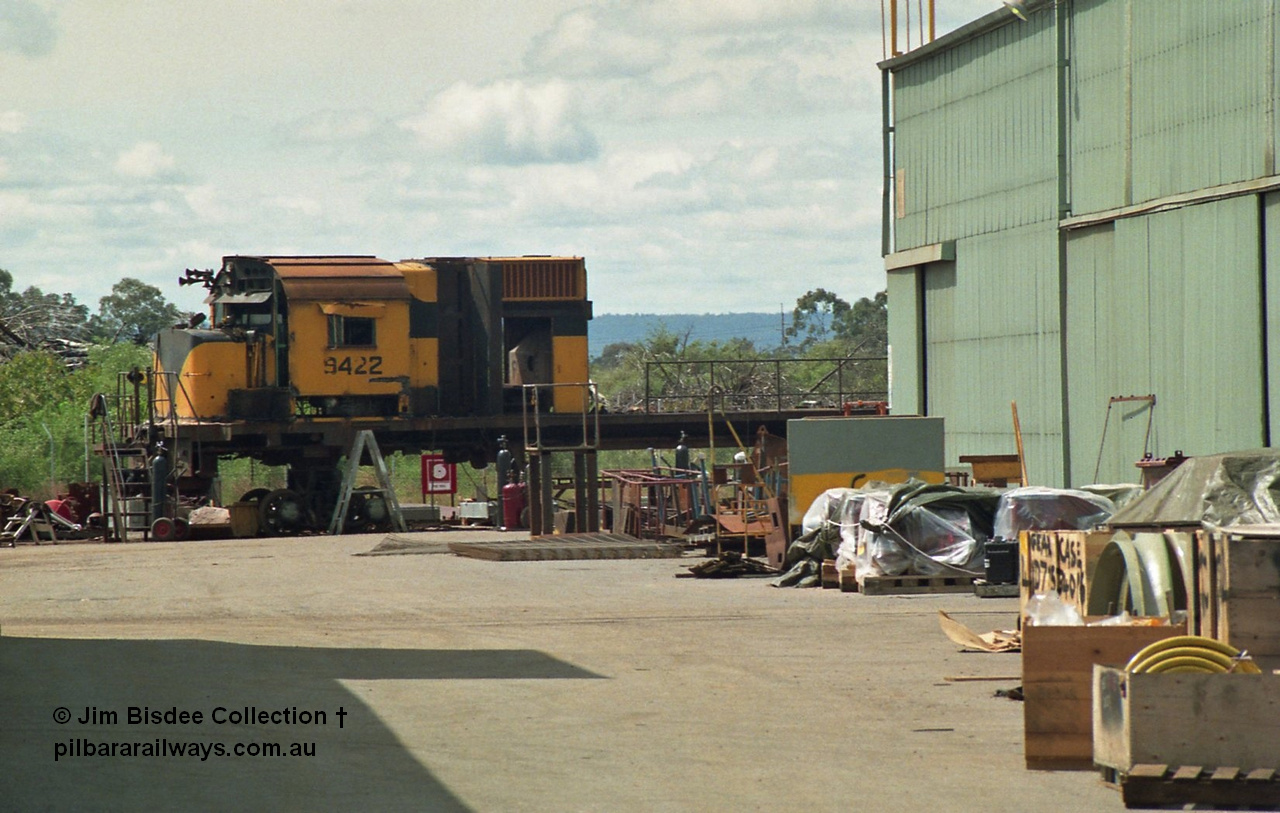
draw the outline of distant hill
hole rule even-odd
[[[596,315],[589,324],[589,352],[592,358],[598,357],[606,346],[616,343],[635,343],[643,340],[652,332],[663,326],[675,333],[683,334],[687,331],[691,340],[712,341],[724,341],[735,338],[749,339],[760,349],[774,348],[781,344],[782,321],[779,313],[739,313],[735,314],[612,314]]]

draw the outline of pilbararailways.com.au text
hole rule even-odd
[[[238,742],[234,744],[172,741],[167,738],[158,738],[149,742],[96,741],[85,738],[74,738],[54,743],[54,762],[77,758],[196,758],[201,762],[213,757],[248,757],[253,758],[316,757],[316,742],[277,743],[273,742]]]

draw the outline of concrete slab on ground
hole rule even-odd
[[[875,597],[818,589],[774,589],[763,579],[703,580],[673,578],[701,558],[598,561],[491,562],[446,555],[358,556],[375,548],[385,535],[153,544],[42,546],[0,550],[0,788],[4,809],[225,809],[513,811],[904,810],[964,811],[1121,810],[1121,798],[1090,773],[1032,773],[1023,769],[1021,704],[992,696],[1018,681],[948,681],[946,677],[1017,675],[1019,656],[961,653],[938,629],[939,608],[981,632],[1013,624],[1017,599],[980,599],[970,595]],[[218,751],[297,743],[314,748],[314,756],[217,756]],[[431,547],[466,532],[395,535]],[[172,745],[198,749],[195,757],[133,755]],[[163,721],[169,710],[201,712],[202,723]],[[129,722],[129,708],[159,712],[160,719]],[[117,756],[85,756],[85,744],[110,751],[114,742]]]

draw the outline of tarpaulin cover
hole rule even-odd
[[[789,546],[786,558],[787,573],[776,582],[776,586],[804,586],[819,583],[815,564],[834,557],[839,568],[854,563],[859,581],[867,576],[912,574],[933,575],[961,571],[977,574],[981,569],[984,542],[991,537],[999,494],[991,490],[927,484],[917,481],[893,485],[874,483],[859,489],[830,489],[818,497],[807,511],[803,523],[804,533]]]
[[[868,486],[860,489],[837,488],[824,491],[807,510],[802,523],[802,533],[788,548],[785,564],[789,571],[775,582],[775,586],[816,586],[820,583],[817,565],[826,559],[836,558],[838,567],[843,567],[853,560],[854,552],[861,536],[865,533],[859,524],[866,506],[874,504],[883,508],[889,491]]]
[[[1000,496],[994,524],[994,538],[1016,540],[1020,531],[1058,530],[1090,530],[1105,521],[1117,510],[1114,503],[1105,497],[1079,490],[1038,487],[1023,487],[1010,490]]]
[[[991,538],[999,494],[993,490],[927,484],[914,481],[893,487],[888,503],[887,515],[882,523],[867,521],[862,526],[870,532],[856,562],[859,583],[869,576],[913,574],[928,575],[962,572],[978,575],[981,571],[985,541]]]
[[[1280,449],[1266,448],[1189,458],[1143,495],[1118,511],[1110,520],[1111,527],[1170,527],[1205,524],[1224,527],[1245,524],[1267,524],[1280,522]]]

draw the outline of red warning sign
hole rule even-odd
[[[444,456],[440,454],[422,454],[421,459],[422,494],[455,494],[457,489],[456,464],[446,462]]]

